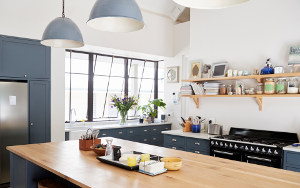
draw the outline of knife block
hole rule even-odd
[[[184,125],[184,127],[182,127],[182,131],[185,132],[191,132],[192,131],[192,127],[191,122],[187,121],[185,122],[187,123],[183,123]]]
[[[91,140],[85,140],[79,139],[79,149],[85,151],[91,151],[93,150],[89,147],[93,146],[93,142],[92,138]],[[94,139],[94,145],[100,144],[101,143],[101,139]]]

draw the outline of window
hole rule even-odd
[[[111,95],[123,96],[125,95],[139,97],[139,105],[143,105],[147,104],[149,100],[158,99],[164,99],[164,61],[152,61],[123,57],[115,57],[108,55],[69,51],[66,51],[65,76],[65,121],[70,121],[71,115],[73,120],[81,121],[83,119],[87,121],[118,120],[119,116],[117,109],[115,107],[111,107]],[[136,119],[142,113],[135,109],[128,111],[128,119]],[[159,114],[163,113],[159,109]]]

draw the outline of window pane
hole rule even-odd
[[[66,72],[65,77],[65,121],[69,121],[69,101],[70,97],[69,99],[70,93],[70,74],[67,74]]]
[[[159,79],[158,82],[158,99],[162,99],[165,103],[164,98],[164,79]],[[158,116],[159,120],[161,118],[161,114],[164,114],[164,110],[161,110],[159,107],[158,110]]]
[[[124,77],[124,61],[126,61],[122,58],[114,58],[112,66],[111,75],[112,76],[117,76]]]
[[[131,64],[131,60],[129,58],[129,64],[128,66],[129,70],[128,70],[130,74],[129,73],[129,77],[136,78],[149,78],[154,79],[154,62],[146,62],[146,63],[143,61],[133,60]],[[145,68],[144,66],[145,63]]]
[[[107,82],[108,84],[109,77],[101,76],[95,76],[94,83],[94,118],[102,118],[103,114],[104,106],[105,103],[105,109],[104,118],[114,118],[118,117],[118,112],[116,108],[115,107],[111,108],[111,96],[117,94],[115,95],[121,96],[121,94],[124,95],[124,78],[112,77],[110,77],[107,99],[106,96]],[[105,98],[106,100],[106,105],[105,102]]]
[[[72,110],[74,108],[76,112],[76,116],[72,119],[72,121],[77,120],[79,121],[83,119],[86,120],[87,118],[87,107],[88,87],[88,75],[82,75],[72,74],[71,77],[71,106]]]
[[[72,53],[71,66],[71,72],[74,73],[79,73],[88,74],[88,70],[89,58],[88,54],[76,53]],[[65,72],[70,72],[70,53],[66,53],[65,66]]]
[[[97,75],[105,75],[109,76],[111,67],[112,59],[112,57],[100,56],[98,54],[96,63],[95,68],[95,72],[93,72]],[[96,57],[97,56],[94,56],[94,62]]]

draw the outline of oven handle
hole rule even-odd
[[[257,160],[263,161],[272,162],[272,160],[264,158],[257,157],[253,156],[247,156],[247,158]],[[248,164],[248,159],[247,162]]]
[[[226,152],[215,150],[213,150],[213,152],[223,154],[230,155],[234,155],[234,153]]]

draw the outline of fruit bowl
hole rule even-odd
[[[96,146],[92,146],[90,147],[94,152],[95,153],[100,156],[105,156],[105,153],[106,149],[97,149]],[[112,145],[113,148],[115,145]]]
[[[161,162],[165,162],[164,167],[168,170],[179,170],[181,168],[182,164],[182,159],[177,157],[164,157],[166,158],[161,158]]]

